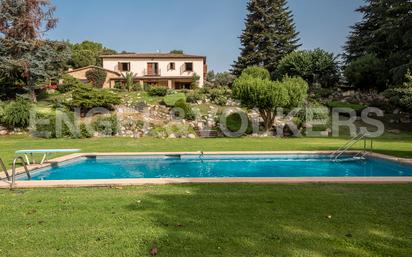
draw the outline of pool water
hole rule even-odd
[[[36,171],[32,175],[32,180],[73,180],[106,179],[145,178],[209,178],[242,177],[246,178],[255,177],[350,177],[359,177],[412,176],[412,166],[375,158],[365,160],[337,162],[330,161],[329,156],[321,155],[210,155],[201,157],[196,155],[170,156],[114,157],[102,157],[82,158],[62,163],[57,166]],[[27,177],[21,176],[18,180],[27,180]]]

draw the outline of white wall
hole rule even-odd
[[[203,59],[185,59],[181,58],[177,59],[167,59],[163,58],[159,59],[153,58],[147,59],[121,58],[103,58],[103,67],[109,70],[118,71],[118,62],[130,62],[130,72],[134,73],[139,77],[144,77],[147,67],[147,63],[154,62],[158,63],[160,72],[162,77],[192,77],[195,72],[199,77],[200,75],[199,85],[202,86],[204,85],[204,64]],[[194,72],[180,72],[184,70],[183,66],[185,62],[192,62]],[[175,62],[175,70],[167,70],[170,62]]]

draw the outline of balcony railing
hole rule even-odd
[[[143,71],[144,76],[161,76],[161,69],[160,69],[149,71],[146,69],[144,69],[144,73]]]

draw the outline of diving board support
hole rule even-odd
[[[53,154],[54,153],[72,153],[79,152],[82,150],[78,149],[40,149],[36,150],[20,150],[16,151],[16,154],[23,154],[24,156],[25,162],[29,165],[31,164],[30,159],[28,155],[30,155],[32,160],[32,163],[35,164],[35,160],[33,154],[37,153],[43,155],[41,161],[40,160],[40,165],[43,165],[45,161],[47,161],[49,155]]]

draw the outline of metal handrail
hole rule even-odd
[[[10,185],[14,186],[15,185],[16,175],[16,165],[18,160],[20,160],[23,166],[28,177],[28,179],[31,179],[31,176],[26,164],[26,163],[23,157],[19,156],[14,159],[12,167],[12,184]]]
[[[3,171],[6,175],[8,181],[10,181],[10,177],[6,167],[2,159],[0,157],[0,165]]]
[[[358,134],[354,137],[332,154],[331,153],[331,158],[333,158],[335,162],[336,161],[337,161],[339,157],[340,157],[347,152],[348,152],[351,147],[361,140],[364,139],[364,150],[360,152],[359,152],[354,156],[353,157],[354,159],[358,158],[362,159],[363,158],[368,154],[367,147],[367,138],[368,134],[366,133],[361,133],[359,134]],[[371,138],[371,143],[370,147],[372,151],[373,144],[373,141]]]
[[[353,142],[357,143],[358,141],[362,139],[365,135],[364,133],[360,133],[362,134],[357,134],[357,135],[353,137],[347,142],[342,146],[330,155],[333,157],[342,151],[343,151],[353,145]]]

